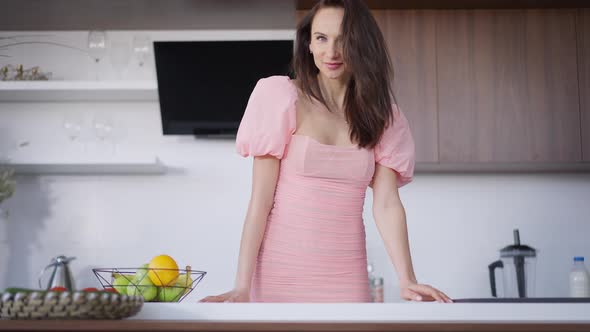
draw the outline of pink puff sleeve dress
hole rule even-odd
[[[406,119],[397,107],[393,107],[395,123],[388,127],[375,149],[366,149],[355,146],[338,146],[322,144],[310,137],[296,134],[296,103],[298,95],[297,89],[287,76],[273,76],[259,81],[251,95],[237,134],[236,145],[238,153],[245,157],[271,155],[281,160],[273,206],[268,216],[265,232],[257,258],[252,280],[250,298],[252,302],[370,302],[368,282],[365,231],[362,215],[366,190],[372,178],[376,162],[396,171],[399,188],[412,180],[414,165],[414,142]]]

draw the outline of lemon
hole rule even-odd
[[[149,265],[149,269],[148,275],[153,284],[157,286],[166,286],[174,282],[178,277],[179,274],[177,262],[171,257],[167,255],[160,255],[155,257],[150,261]]]

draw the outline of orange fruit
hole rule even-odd
[[[166,286],[171,284],[175,282],[179,275],[178,266],[175,260],[171,257],[167,255],[160,255],[155,257],[150,261],[149,266],[149,270],[148,275],[153,284],[157,286]]]

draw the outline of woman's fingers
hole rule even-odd
[[[237,298],[235,296],[231,296],[227,298],[227,300],[226,298],[224,302],[229,302],[234,303],[232,302],[237,302]]]
[[[440,293],[443,297],[447,303],[451,303],[453,302],[451,298],[447,295],[444,293],[440,291],[439,291]]]
[[[450,303],[454,302],[451,299],[451,298],[441,291],[437,289],[433,288],[434,291],[442,298],[443,302]]]
[[[199,302],[249,302],[249,298],[247,293],[239,291],[233,290],[216,296],[208,296],[200,300]]]
[[[408,286],[408,288],[415,292],[420,296],[422,301],[427,301],[438,300],[433,296],[429,290],[429,286],[420,284],[416,284]]]
[[[422,299],[422,298],[419,293],[413,291],[408,288],[405,288],[404,290],[404,294],[402,294],[402,296],[404,299],[416,301],[421,301]]]
[[[418,293],[422,295],[430,297],[435,300],[439,302],[451,302],[450,298],[443,293],[436,289],[428,285],[416,284],[414,285],[410,285],[409,288]]]
[[[198,301],[201,302],[224,302],[225,298],[222,296],[208,296]]]

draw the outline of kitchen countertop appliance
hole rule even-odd
[[[69,262],[75,259],[75,257],[68,257],[61,255],[63,256],[58,256],[52,259],[49,265],[42,270],[39,277],[39,286],[42,290],[44,288],[42,284],[42,278],[46,271],[51,268],[51,274],[47,283],[45,289],[49,290],[55,287],[63,287],[70,291],[74,291],[75,289],[74,279],[68,266]]]
[[[513,232],[514,240],[514,244],[504,247],[500,252],[500,259],[491,263],[488,267],[492,297],[513,298],[521,298],[534,297],[535,287],[536,260],[537,250],[527,245],[521,245],[520,241],[519,230],[515,229]],[[496,284],[496,276],[495,271],[499,268],[503,270],[503,292],[498,295]]]

